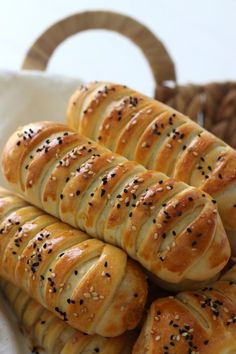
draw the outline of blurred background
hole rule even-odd
[[[79,0],[13,0],[9,1],[0,0],[0,69],[19,69],[27,50],[38,36],[48,27],[60,19],[80,11],[89,10],[111,10],[123,13],[133,17],[147,26],[162,40],[176,65],[178,83],[194,82],[199,83],[214,81],[235,80],[236,76],[236,27],[235,29],[236,0],[189,0],[147,0],[143,1],[125,0]],[[49,64],[48,72],[62,74],[72,77],[80,78],[85,81],[94,80],[111,80],[127,84],[147,94],[153,94],[154,82],[150,69],[140,50],[127,39],[118,34],[99,30],[101,31],[88,31],[70,38],[57,49]]]

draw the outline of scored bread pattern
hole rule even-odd
[[[224,225],[229,229],[236,230],[236,152],[228,145],[207,131],[187,117],[162,103],[147,97],[125,86],[110,83],[96,82],[82,87],[72,97],[68,106],[67,119],[69,125],[80,133],[102,144],[111,150],[120,154],[132,160],[136,160],[147,168],[160,171],[173,178],[202,189],[217,200]]]
[[[220,280],[204,288],[200,291],[179,293],[178,295],[164,298],[157,300],[152,304],[141,333],[133,349],[133,354],[172,354],[176,353],[203,354],[207,354],[218,353],[216,354],[236,353],[236,347],[235,335],[236,327],[236,265],[231,270],[224,275]]]
[[[86,234],[69,226],[46,214],[41,210],[31,206],[18,197],[1,188],[0,193],[0,275],[18,286],[64,321],[73,327],[89,334],[97,334],[110,337],[119,335],[126,330],[136,327],[141,318],[147,295],[147,286],[145,276],[135,262],[129,260],[123,251],[113,246],[104,244],[102,241],[88,238]]]
[[[98,353],[103,354],[130,354],[132,345],[135,339],[135,333],[126,333],[121,336],[111,338],[107,338],[96,335],[89,335],[72,328],[66,323],[55,316],[32,298],[25,292],[16,287],[9,282],[1,280],[1,288],[8,302],[13,309],[19,321],[21,328],[25,334],[29,335],[33,345],[32,348],[32,353],[41,352],[40,349],[45,350],[47,354],[94,354]]]
[[[128,254],[163,281],[177,284],[191,281],[194,285],[213,277],[224,267],[230,255],[230,248],[214,200],[200,190],[168,177],[161,173],[147,170],[137,163],[115,154],[86,138],[75,133],[65,125],[49,122],[39,122],[18,129],[8,141],[3,152],[3,171],[12,188],[21,193],[27,200],[64,221],[85,231],[90,235],[123,248]],[[179,261],[180,253],[183,261]]]

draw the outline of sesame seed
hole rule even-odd
[[[160,341],[161,338],[160,335],[156,336],[155,339],[156,341]]]
[[[84,297],[88,299],[92,297],[91,296],[90,293],[87,292],[83,294]]]

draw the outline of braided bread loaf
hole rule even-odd
[[[29,201],[64,221],[85,231],[90,235],[123,248],[133,258],[137,260],[152,273],[168,283],[191,286],[215,276],[225,266],[230,254],[229,244],[214,202],[208,195],[195,188],[174,180],[156,171],[148,171],[137,163],[115,154],[84,137],[77,134],[62,124],[42,122],[29,125],[19,129],[8,141],[3,152],[3,171],[8,182]]]
[[[142,315],[147,293],[147,286],[144,274],[134,262],[129,260],[124,252],[99,240],[89,239],[87,235],[82,232],[62,223],[38,209],[27,204],[19,198],[0,188],[0,275],[20,287],[55,314],[73,327],[89,334],[97,334],[109,337],[119,335],[126,330],[136,327]]]
[[[37,348],[45,350],[47,354],[86,354],[90,353],[111,354],[130,354],[132,350],[131,348],[135,338],[134,333],[126,333],[121,336],[112,338],[105,338],[98,335],[92,335],[90,336],[76,330],[63,321],[59,319],[37,302],[29,297],[26,292],[23,291],[13,285],[9,282],[1,281],[2,290],[8,302],[14,309],[21,326],[24,332],[29,335],[33,343],[34,349],[32,352],[36,352]]]
[[[133,354],[172,354],[176,353],[187,354],[225,354],[236,353],[236,266],[235,266],[218,281],[200,291],[179,293],[175,298],[171,297],[157,300],[152,304],[145,323],[133,350]]]
[[[147,168],[160,171],[171,177],[199,188],[210,194],[218,202],[220,215],[226,228],[230,230],[236,230],[236,152],[222,141],[211,134],[182,114],[163,104],[147,97],[124,86],[108,83],[96,83],[80,88],[71,98],[68,109],[68,123],[80,133],[104,145],[111,150],[142,164]]]

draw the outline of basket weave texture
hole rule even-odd
[[[235,148],[236,148],[236,83],[230,82],[224,83],[213,83],[205,85],[195,85],[177,86],[174,88],[160,85],[156,90],[156,98],[161,101],[171,106],[181,112],[187,115],[202,125],[208,130]]]

